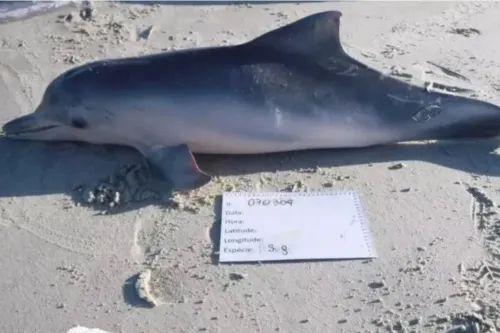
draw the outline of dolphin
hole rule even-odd
[[[173,188],[189,189],[205,185],[212,177],[199,168],[193,153],[216,154],[257,154],[310,149],[367,147],[404,141],[490,138],[500,134],[500,108],[487,102],[437,91],[431,91],[383,74],[348,55],[343,49],[339,35],[341,11],[327,11],[310,15],[237,45],[186,49],[143,56],[94,61],[68,70],[50,82],[39,105],[32,113],[7,122],[2,129],[6,138],[32,140],[72,141],[130,146],[139,151],[152,171],[170,182]]]

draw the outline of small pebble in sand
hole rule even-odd
[[[383,281],[378,281],[376,282],[372,282],[368,284],[369,287],[373,289],[377,289],[385,287],[385,282]]]
[[[435,303],[436,304],[444,304],[447,300],[447,298],[440,298],[442,299],[438,299]]]
[[[80,17],[84,20],[88,20],[92,19],[95,14],[94,9],[90,7],[84,7],[80,12]]]
[[[375,299],[373,300],[368,302],[368,304],[374,304],[383,303],[383,300],[379,298],[380,299]]]
[[[68,22],[72,22],[75,18],[76,17],[74,13],[71,13],[65,16],[64,17],[64,21]]]
[[[442,324],[446,323],[451,319],[448,317],[439,317],[435,320],[436,324]]]
[[[229,279],[232,281],[240,281],[246,278],[246,275],[238,273],[230,273],[229,275]]]
[[[412,326],[418,325],[421,321],[422,320],[421,317],[417,317],[417,318],[412,319],[408,321],[408,323],[411,327]]]
[[[398,170],[404,168],[406,165],[402,163],[399,163],[389,166],[389,168],[387,169],[392,170]]]

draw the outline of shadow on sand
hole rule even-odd
[[[446,142],[414,144],[398,144],[366,148],[314,150],[286,153],[232,156],[224,155],[197,155],[200,167],[211,174],[220,176],[253,174],[263,172],[283,171],[314,167],[332,167],[373,163],[410,161],[415,160],[427,162],[449,168],[480,175],[500,176],[500,156],[492,153],[498,146],[499,140]],[[16,197],[64,193],[72,195],[76,188],[83,185],[94,184],[109,176],[122,165],[139,163],[143,157],[135,150],[125,147],[105,146],[75,143],[51,143],[9,140],[0,137],[0,149],[2,160],[0,167],[0,197]]]

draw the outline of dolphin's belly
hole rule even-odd
[[[364,121],[337,116],[343,113],[335,113],[327,120],[323,117],[318,117],[310,114],[306,117],[289,114],[285,111],[271,115],[257,112],[240,111],[236,109],[225,112],[213,112],[210,117],[202,117],[204,121],[193,123],[191,128],[187,126],[179,126],[179,140],[189,145],[193,152],[215,154],[253,154],[278,152],[309,149],[332,148],[349,148],[370,146],[393,141],[399,135],[386,127],[376,125],[368,126]]]
[[[344,129],[340,129],[340,131],[331,133],[322,137],[302,135],[291,136],[287,139],[282,140],[277,138],[269,137],[265,134],[255,130],[255,137],[241,136],[214,131],[212,132],[205,132],[201,140],[191,140],[188,144],[191,150],[196,153],[219,154],[252,154],[281,152],[299,150],[329,148],[351,148],[364,147],[393,142],[391,134],[375,133],[371,134],[361,130],[357,131],[353,130],[350,136],[346,134]]]
[[[212,154],[257,154],[309,149],[332,148],[350,148],[376,145],[396,141],[401,135],[390,128],[378,123],[376,119],[353,118],[345,116],[345,112],[330,112],[300,115],[283,110],[264,112],[252,105],[236,103],[217,103],[212,105],[208,103],[179,105],[170,105],[166,103],[151,103],[151,99],[146,103],[136,103],[133,111],[122,104],[120,108],[108,108],[113,112],[122,111],[121,116],[115,118],[116,130],[100,132],[92,137],[95,142],[121,144],[131,146],[145,152],[151,146],[172,146],[180,144],[187,144],[193,152]]]

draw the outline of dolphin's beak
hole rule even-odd
[[[8,137],[12,137],[21,136],[24,134],[28,134],[40,132],[45,131],[52,128],[58,127],[57,123],[52,123],[33,113],[19,117],[8,122],[2,126],[2,130],[0,133]]]

